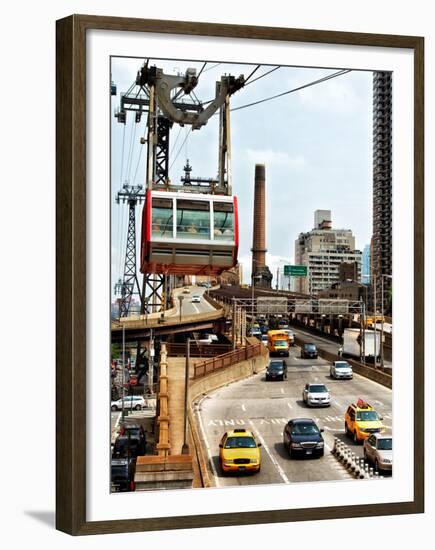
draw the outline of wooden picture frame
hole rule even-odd
[[[56,428],[56,526],[59,530],[75,535],[254,524],[384,515],[422,513],[424,509],[424,177],[424,39],[420,37],[219,24],[73,15],[57,22],[56,51],[57,58],[56,105],[57,126],[56,157],[57,198],[56,203],[57,242],[56,279],[57,305]],[[86,518],[86,32],[95,29],[222,37],[235,37],[245,39],[293,41],[308,43],[404,48],[413,50],[414,66],[414,238],[415,308],[414,347],[414,500],[407,502],[297,509],[268,510],[251,512],[200,515],[88,522]]]

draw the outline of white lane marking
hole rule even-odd
[[[340,408],[341,410],[342,406],[338,401],[333,401],[334,405],[335,405],[339,408]]]
[[[285,389],[281,388],[281,393],[284,394],[284,390]]]
[[[116,430],[120,421],[122,415],[121,411],[118,416],[114,426],[114,430]]]
[[[287,406],[291,409],[293,409],[293,405],[292,407],[291,403],[287,403]]]
[[[289,484],[290,482],[287,476],[269,449],[265,442],[263,438],[256,428],[252,420],[249,420],[249,421],[251,425],[254,429],[257,436],[263,447],[269,456],[272,462],[275,466],[284,482],[284,483]]]
[[[242,404],[241,407],[244,412],[246,412],[246,408],[244,404]]]
[[[218,475],[215,465],[213,461],[211,452],[207,437],[204,428],[203,424],[202,417],[199,411],[197,413],[198,415],[201,433],[205,444],[208,457],[215,479],[216,486],[220,486]],[[202,402],[206,397],[205,395],[198,403],[198,410],[201,406]]]

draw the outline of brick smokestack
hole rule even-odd
[[[271,287],[272,274],[266,264],[266,203],[265,180],[265,164],[255,164],[255,171],[254,207],[253,214],[253,232],[252,259],[252,273],[257,277],[254,282],[254,286],[265,287]]]

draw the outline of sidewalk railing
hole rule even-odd
[[[265,346],[260,341],[258,344],[250,345],[209,359],[196,363],[194,367],[194,373],[193,378],[195,379],[210,374],[217,370],[231,366],[262,354],[266,352]]]

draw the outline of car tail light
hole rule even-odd
[[[131,491],[135,491],[135,483],[133,479],[130,483],[130,489]]]

